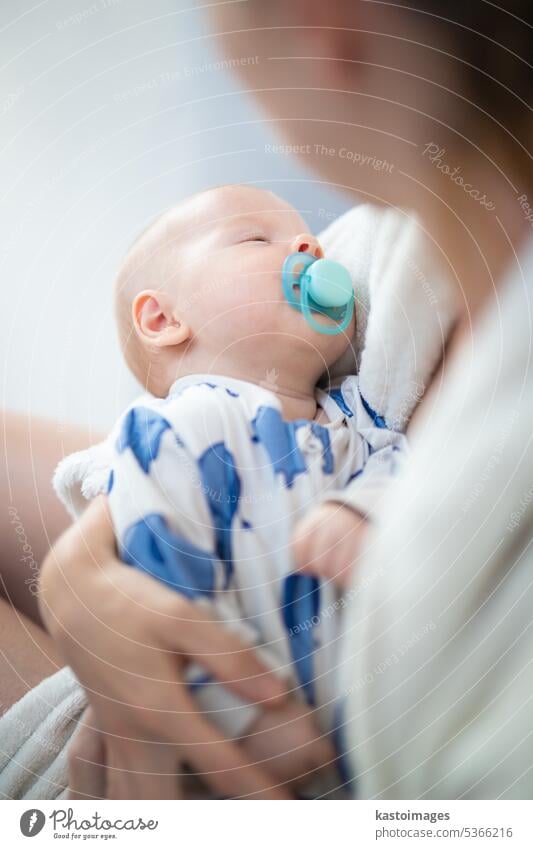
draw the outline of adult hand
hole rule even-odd
[[[330,501],[312,511],[296,526],[293,537],[293,554],[297,570],[334,582],[333,583],[342,590],[348,586],[354,565],[360,553],[369,525],[369,521],[351,508]]]
[[[95,499],[81,519],[62,536],[47,557],[42,570],[40,604],[42,616],[61,653],[86,690],[92,709],[75,745],[97,751],[95,733],[100,734],[101,753],[106,764],[106,798],[175,798],[181,794],[176,777],[184,763],[195,771],[216,795],[255,798],[286,798],[291,794],[279,787],[269,773],[250,762],[240,744],[225,739],[198,710],[184,682],[184,665],[191,660],[198,661],[213,677],[245,699],[272,710],[286,703],[282,684],[259,660],[251,648],[210,618],[204,610],[156,580],[120,562],[116,556],[113,530],[105,498]],[[84,777],[76,774],[77,794],[99,783],[95,776],[96,765],[92,773],[87,764]],[[75,747],[71,764],[78,760]]]

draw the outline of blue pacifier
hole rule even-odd
[[[282,284],[285,297],[290,305],[301,312],[310,326],[318,332],[330,335],[340,334],[349,326],[354,310],[354,296],[352,280],[348,271],[341,263],[327,259],[318,259],[311,254],[303,252],[289,254],[282,267]],[[320,324],[314,317],[313,312],[324,315],[337,323],[333,325]]]

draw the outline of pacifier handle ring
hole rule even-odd
[[[302,269],[299,274],[299,278],[304,275],[307,269],[312,263],[316,261],[316,257],[311,254],[304,252],[299,252],[288,257],[285,263],[282,273],[282,284],[285,296],[288,302],[298,309],[298,301],[294,292],[294,285],[300,281],[294,279],[294,269],[297,265],[302,264]]]

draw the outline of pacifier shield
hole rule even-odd
[[[354,297],[352,280],[348,270],[340,263],[327,259],[318,259],[313,255],[301,252],[289,254],[282,267],[282,285],[285,297],[290,305],[302,313],[311,327],[318,332],[330,335],[343,332],[351,321],[354,308]],[[317,313],[328,317],[334,324],[318,323],[311,313]]]

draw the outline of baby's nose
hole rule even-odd
[[[303,233],[297,236],[292,242],[290,246],[290,253],[294,253],[303,252],[312,254],[318,259],[323,258],[324,253],[316,237],[310,234]]]

